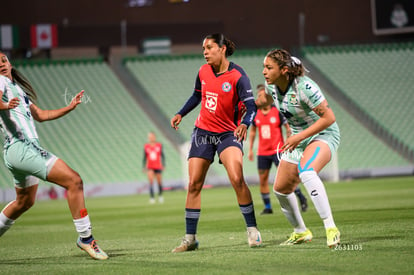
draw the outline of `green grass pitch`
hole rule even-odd
[[[106,261],[95,261],[77,248],[75,243],[77,236],[66,202],[62,200],[37,202],[33,208],[23,215],[9,231],[0,238],[0,274],[323,274],[327,273],[350,274],[414,273],[414,177],[402,177],[361,180],[326,184],[335,220],[342,234],[342,244],[336,249],[327,248],[323,225],[311,202],[308,211],[303,214],[306,225],[313,232],[314,238],[310,243],[289,247],[282,247],[278,245],[293,231],[281,212],[274,196],[272,200],[275,214],[263,216],[258,215],[263,206],[257,186],[250,186],[254,199],[258,225],[264,241],[264,247],[252,249],[248,247],[243,218],[237,205],[234,190],[224,187],[202,190],[202,210],[198,230],[200,250],[177,254],[170,253],[172,249],[179,244],[184,232],[184,213],[185,191],[164,192],[165,204],[149,205],[147,195],[117,197],[87,198],[87,205],[91,218],[94,236],[111,258]]]

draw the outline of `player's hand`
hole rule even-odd
[[[170,123],[172,128],[175,128],[173,129],[177,130],[179,129],[178,125],[179,125],[182,119],[182,116],[179,114],[177,114],[171,119]]]
[[[235,138],[236,137],[238,142],[245,140],[247,136],[247,126],[245,124],[241,124],[235,129],[234,134]]]
[[[293,135],[287,138],[286,141],[282,147],[282,152],[288,151],[291,152],[298,146],[303,139],[297,134],[295,135]]]
[[[13,109],[17,107],[20,103],[20,99],[19,101],[18,97],[14,97],[16,98],[12,98],[7,104],[7,109]]]
[[[84,90],[83,90],[77,94],[72,100],[69,105],[73,108],[71,109],[75,109],[77,105],[81,103],[82,102],[82,98],[84,94]]]
[[[252,161],[254,160],[254,154],[253,150],[249,150],[248,157],[249,160]]]

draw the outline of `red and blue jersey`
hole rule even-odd
[[[195,92],[201,93],[201,109],[198,117],[195,123],[195,126],[207,131],[218,133],[229,131],[234,131],[237,127],[241,112],[240,108],[242,105],[238,103],[254,99],[249,78],[241,67],[231,62],[228,69],[224,74],[216,74],[211,66],[207,64],[203,65],[199,70],[195,85]],[[255,111],[246,119],[248,126],[255,116]]]

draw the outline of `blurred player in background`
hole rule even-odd
[[[243,170],[243,161],[242,142],[246,139],[248,127],[251,123],[256,112],[256,108],[249,78],[241,67],[231,62],[227,58],[233,54],[235,48],[234,43],[221,34],[207,35],[203,42],[203,54],[207,63],[200,68],[196,79],[194,92],[182,108],[171,120],[171,126],[177,130],[183,117],[201,103],[201,109],[195,124],[195,128],[192,135],[192,142],[188,158],[189,182],[185,209],[186,229],[186,234],[180,246],[176,247],[172,252],[180,252],[198,249],[198,242],[196,238],[197,227],[201,209],[201,192],[207,172],[217,152],[220,161],[225,167],[230,181],[236,193],[238,204],[246,222],[248,237],[248,243],[250,247],[256,247],[261,245],[262,241],[257,225],[251,193],[244,179]],[[240,124],[238,124],[239,104],[240,100],[245,104],[246,112]]]
[[[16,194],[16,199],[4,207],[0,214],[0,236],[8,230],[22,214],[32,207],[35,202],[39,179],[51,182],[64,187],[67,191],[67,199],[75,227],[79,235],[77,242],[78,247],[87,252],[92,258],[101,260],[108,259],[107,255],[98,245],[92,235],[91,223],[85,205],[82,180],[78,173],[72,169],[63,161],[41,147],[33,120],[40,122],[57,119],[74,110],[81,101],[83,91],[77,94],[68,106],[53,110],[43,110],[34,104],[37,98],[36,93],[31,85],[22,74],[13,68],[6,55],[0,52],[0,96],[2,100],[0,104],[0,126],[5,136],[4,153],[5,164],[13,175]]]
[[[163,204],[164,200],[163,197],[162,176],[162,172],[165,166],[165,157],[163,152],[163,148],[161,143],[157,142],[155,133],[151,132],[148,135],[148,142],[144,146],[144,153],[143,162],[144,170],[146,171],[149,183],[150,202],[151,204],[155,203],[154,188],[153,190],[154,175],[156,179],[158,184],[158,201]]]
[[[290,137],[290,129],[285,118],[283,116],[273,104],[265,104],[259,108],[251,126],[249,136],[249,142],[250,140],[248,157],[250,161],[254,161],[254,154],[253,150],[256,133],[256,128],[258,131],[259,141],[258,146],[257,159],[258,171],[259,175],[261,196],[265,207],[261,214],[273,214],[270,196],[269,184],[268,180],[271,167],[273,163],[278,167],[280,159],[281,151],[284,141],[281,126],[284,126],[287,137]],[[295,192],[300,201],[302,211],[306,211],[308,206],[306,197],[302,193],[299,187],[296,187]],[[260,94],[265,93],[265,86],[261,84],[257,86],[257,93],[260,98]]]
[[[299,210],[296,197],[293,193],[299,183],[303,182],[315,207],[325,226],[328,247],[334,247],[340,243],[340,233],[334,221],[325,187],[318,174],[324,166],[328,164],[332,156],[336,151],[340,142],[340,133],[334,114],[319,87],[314,81],[305,75],[305,69],[301,61],[285,50],[277,49],[269,52],[265,57],[263,73],[267,86],[266,93],[255,101],[260,106],[274,102],[278,103],[279,110],[286,118],[292,131],[292,135],[286,139],[281,160],[274,185],[274,191],[285,216],[295,229],[287,241],[283,242],[282,245],[292,245],[310,241],[313,237],[311,231],[306,227]]]

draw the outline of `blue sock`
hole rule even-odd
[[[154,193],[152,184],[150,184],[149,189],[151,199],[152,198],[154,198]]]
[[[186,229],[186,234],[193,234],[195,235],[197,231],[197,227],[200,215],[201,209],[195,209],[185,208]]]
[[[266,209],[272,209],[270,199],[270,193],[261,193],[262,199],[264,203]]]
[[[92,242],[94,239],[92,235],[86,238],[81,238],[82,243],[88,244]]]
[[[239,205],[242,214],[243,214],[246,224],[247,227],[256,227],[257,225],[254,210],[254,206],[252,201],[251,203],[250,203],[246,205]]]

